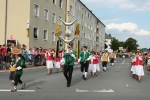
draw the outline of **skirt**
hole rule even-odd
[[[50,60],[46,61],[47,70],[48,69],[53,68],[53,61],[48,61]]]
[[[96,71],[100,71],[100,67],[99,64],[96,64]]]
[[[89,72],[96,72],[96,70],[97,64],[89,64]]]
[[[55,62],[55,68],[60,68],[60,62]]]
[[[139,65],[141,66],[135,66],[135,74],[138,76],[144,76],[144,71],[143,66]]]
[[[133,75],[134,73],[135,75],[135,66],[132,65],[131,70]]]

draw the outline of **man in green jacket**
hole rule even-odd
[[[89,58],[90,54],[87,49],[87,46],[83,46],[83,50],[80,54],[80,60],[81,68],[81,72],[83,72],[83,75],[82,77],[85,81],[86,79],[89,65],[89,61],[87,59]]]
[[[16,64],[14,64],[14,67],[16,67],[15,76],[14,81],[15,81],[14,85],[14,89],[11,90],[11,92],[13,92],[17,91],[17,87],[18,83],[21,84],[22,84],[22,88],[20,89],[24,89],[26,84],[21,81],[23,80],[20,79],[23,73],[23,69],[25,65],[25,61],[19,57],[22,55],[18,54],[17,54],[15,55],[16,59]]]
[[[63,58],[64,62],[64,75],[67,81],[67,87],[70,87],[72,76],[74,64],[75,59],[77,58],[75,57],[76,53],[75,50],[74,52],[72,46],[70,45],[69,44],[68,49],[70,49],[71,53],[69,54],[64,54]]]

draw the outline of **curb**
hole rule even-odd
[[[46,68],[46,66],[42,66],[41,67],[37,67],[27,68],[22,69],[24,70],[30,70],[39,69]],[[1,70],[0,73],[8,72],[10,70]]]

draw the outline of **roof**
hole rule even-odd
[[[105,34],[105,39],[112,39],[114,38],[110,35],[112,34]]]
[[[93,16],[100,22],[105,26],[103,27],[106,27],[104,23],[101,21],[100,20],[88,7],[80,0],[78,0],[86,9],[90,11]]]

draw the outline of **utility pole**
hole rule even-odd
[[[5,7],[6,5],[5,10],[5,31],[4,38],[4,42],[7,46],[6,42],[7,30],[7,12],[8,0],[6,0],[6,4]]]

